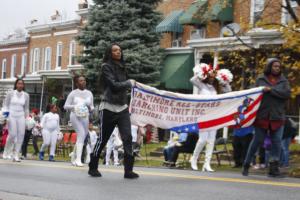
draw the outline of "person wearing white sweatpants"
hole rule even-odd
[[[57,112],[57,108],[56,105],[49,105],[50,111],[43,116],[41,122],[42,131],[43,143],[40,150],[39,157],[40,160],[44,160],[44,152],[46,148],[50,145],[50,150],[49,161],[54,161],[56,146],[58,135],[60,131],[60,127],[59,120],[60,122],[59,115],[55,112]]]
[[[116,165],[116,166],[120,164],[119,162],[118,153],[116,142],[116,140],[120,141],[121,143],[121,139],[119,137],[119,131],[117,127],[115,127],[115,128],[107,143],[106,148],[106,155],[105,162],[106,160],[106,165],[109,165],[110,163],[111,152],[113,152],[114,158],[114,165]]]
[[[192,169],[194,170],[198,170],[197,162],[198,160],[199,155],[205,146],[206,148],[204,166],[203,164],[202,171],[214,172],[212,171],[215,171],[211,168],[210,163],[212,157],[214,146],[217,130],[213,130],[202,132],[200,128],[199,133],[199,138],[198,140],[192,156],[190,160]],[[199,78],[199,76],[197,72],[196,66],[194,69],[195,75],[190,79],[191,83],[195,86],[198,91],[194,92],[195,93],[201,95],[215,95],[217,94],[217,90],[216,86],[218,86],[217,80],[216,77],[216,69],[210,68],[206,72],[206,76],[203,76],[203,79]],[[220,85],[221,87],[222,92],[227,92],[231,91],[231,88],[229,84],[225,84],[227,85]],[[202,64],[199,65],[202,66]]]
[[[5,150],[13,152],[13,161],[20,162],[19,155],[24,138],[25,132],[25,120],[29,115],[29,95],[24,90],[24,82],[22,78],[17,78],[14,85],[14,90],[8,92],[4,101],[3,105],[3,109],[5,112],[9,112],[8,121],[8,129],[9,135],[7,139]]]
[[[91,122],[89,125],[89,132],[88,136],[89,138],[88,142],[86,146],[86,158],[85,163],[87,163],[87,165],[90,161],[90,155],[92,152],[97,141],[98,137],[98,136],[95,130],[93,130],[93,125]]]
[[[82,167],[83,165],[81,161],[81,158],[85,139],[88,133],[89,119],[89,113],[94,109],[93,100],[93,95],[90,91],[85,89],[86,87],[86,81],[85,76],[82,75],[74,77],[74,82],[76,85],[77,89],[73,90],[68,96],[64,106],[64,110],[71,110],[70,119],[71,123],[77,134],[77,138],[76,145],[73,151],[73,158],[71,158],[72,164],[75,166]]]

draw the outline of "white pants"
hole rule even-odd
[[[196,159],[198,159],[198,157],[202,150],[205,145],[206,145],[206,153],[205,157],[207,157],[211,158],[213,151],[214,144],[216,137],[217,131],[215,130],[210,130],[212,131],[200,132],[199,133],[199,138],[197,142],[196,146],[194,150],[193,157]]]
[[[22,144],[24,139],[25,131],[25,118],[23,117],[14,117],[10,116],[9,119],[8,124],[8,128],[9,136],[7,139],[7,144],[13,144],[14,146],[15,147],[11,150],[17,154],[20,152]]]
[[[118,150],[115,149],[114,140],[115,138],[114,137],[110,137],[110,138],[107,143],[106,148],[107,146],[106,155],[106,164],[109,164],[111,153],[113,151],[114,158],[114,162],[115,164],[119,162],[118,157]]]
[[[77,139],[76,144],[84,144],[84,141],[87,135],[88,135],[88,131],[89,121],[88,117],[84,118],[80,118],[76,116],[72,111],[70,115],[70,120],[72,124],[72,125],[75,130],[77,134]]]
[[[39,151],[43,152],[45,151],[45,147],[46,149],[50,144],[50,155],[55,156],[56,145],[58,136],[58,131],[56,130],[49,130],[44,128],[42,131],[43,143],[41,147],[41,150]]]

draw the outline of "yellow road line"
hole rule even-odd
[[[278,186],[287,187],[291,187],[300,188],[300,183],[283,182],[269,181],[265,180],[243,179],[235,178],[213,177],[205,176],[189,175],[172,173],[162,172],[140,171],[135,171],[141,175],[152,176],[169,177],[186,179],[201,180],[216,181],[221,182],[242,183],[250,184],[263,185]],[[78,167],[70,166],[56,165],[50,164],[52,165],[41,163],[28,163],[24,162],[18,163],[14,163],[10,161],[4,161],[0,160],[0,164],[18,165],[29,166],[41,167],[56,168],[65,169],[78,170],[87,171],[87,167]],[[124,172],[123,169],[115,169],[101,168],[101,172],[122,173]]]

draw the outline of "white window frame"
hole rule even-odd
[[[61,69],[62,65],[62,56],[63,48],[63,44],[62,42],[58,42],[57,44],[56,55],[56,69],[59,69],[57,70]],[[59,62],[60,60],[60,64]]]
[[[44,59],[44,70],[51,70],[51,52],[52,54],[51,50],[52,51],[51,47],[47,47],[45,48]]]
[[[73,40],[70,42],[69,51],[69,65],[75,65],[76,49],[76,42],[77,41]]]
[[[183,34],[181,33],[173,32],[172,35],[172,40],[171,47],[174,48],[182,47],[182,40]]]
[[[198,39],[204,39],[206,36],[206,27],[203,26],[203,27],[198,28],[191,31],[190,34],[190,38],[191,40]]]
[[[2,70],[1,77],[2,79],[6,79],[7,77],[7,59],[3,59],[2,62]],[[4,74],[5,72],[5,76]]]
[[[38,71],[39,70],[40,58],[40,50],[39,48],[35,48],[33,52],[33,59],[32,72],[34,73]]]
[[[263,12],[265,3],[265,0],[251,0],[251,4],[250,23],[251,25],[255,25],[256,21],[255,22],[255,17],[257,13]]]
[[[27,61],[27,53],[23,53],[22,55],[21,66],[21,75],[25,74],[26,73]]]
[[[11,78],[14,78],[15,77],[17,62],[17,55],[15,54],[13,54],[11,58],[11,71],[10,75],[11,73]]]
[[[289,14],[287,10],[283,7],[282,9],[281,22],[282,25],[287,25],[292,19],[291,15]],[[292,1],[290,0],[290,3],[292,8],[297,15],[296,11],[297,13],[297,7],[298,5],[296,1]],[[282,0],[282,5],[285,6],[286,6],[286,0]]]

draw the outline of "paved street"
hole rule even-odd
[[[123,180],[123,174],[122,167],[108,167],[100,166],[103,178],[92,178],[87,175],[87,168],[76,168],[67,163],[58,162],[54,163],[35,161],[24,161],[20,163],[14,163],[10,161],[0,160],[0,200],[30,200],[47,199],[68,200],[87,199],[91,200],[96,199],[123,200],[129,199],[158,200],[194,199],[225,200],[255,199],[264,200],[270,199],[275,200],[298,200],[300,195],[300,180],[288,178],[280,179],[273,179],[262,176],[249,176],[249,178],[244,178],[240,174],[228,173],[205,173],[186,170],[177,170],[146,168],[135,168],[141,177],[137,180]]]

